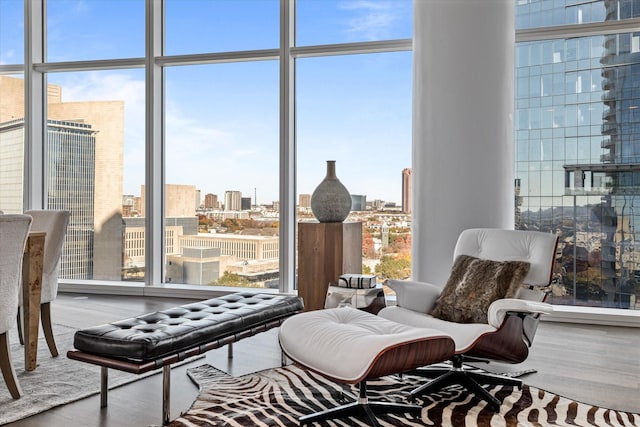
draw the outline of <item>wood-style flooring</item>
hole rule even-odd
[[[496,372],[518,371],[535,368],[538,372],[523,378],[527,384],[547,390],[569,398],[604,407],[640,413],[640,328],[632,328],[541,322],[528,361],[518,365],[491,364],[487,368]],[[10,424],[16,427],[46,426],[51,427],[128,427],[157,425],[161,423],[162,375],[155,375],[109,391],[109,407],[101,409],[98,395],[83,399]],[[226,348],[210,351],[205,358],[174,368],[171,377],[171,417],[175,418],[189,407],[198,394],[197,387],[187,378],[186,369],[206,363],[235,376],[279,366],[281,361],[276,329],[244,340],[234,344],[234,359],[228,360]],[[52,317],[54,322],[80,328],[95,325],[183,304],[189,300],[162,298],[69,294],[59,294],[57,300],[52,303]]]

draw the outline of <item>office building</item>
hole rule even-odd
[[[204,205],[205,209],[217,209],[218,207],[218,196],[214,194],[210,193],[209,193],[205,195],[205,200]]]
[[[231,190],[229,191],[225,191],[225,201],[224,210],[229,211],[238,211],[242,210],[242,197],[240,191],[235,191]]]
[[[251,197],[241,197],[241,210],[246,211],[246,210],[250,210],[252,205],[252,201]]]
[[[197,191],[195,186],[191,185],[165,184],[165,191],[166,196],[165,203],[165,217],[193,217],[196,213],[196,209]],[[146,189],[143,184],[141,187],[141,210],[140,215],[145,217],[145,205]]]
[[[94,220],[95,132],[90,125],[79,123],[50,120],[47,123],[48,182],[47,203],[49,209],[60,210],[69,210],[71,214],[64,245],[64,251],[60,263],[60,276],[71,279],[89,279],[94,277]],[[23,172],[17,165],[21,165],[22,161],[14,156],[23,156],[24,120],[14,120],[0,124],[0,167],[3,172],[3,178],[0,182],[0,205],[6,213],[21,213]]]
[[[180,257],[173,255],[167,256],[166,271],[166,279],[167,283],[174,283],[196,285],[206,285],[211,284],[217,280],[220,276],[220,249],[216,248],[184,248]]]
[[[640,201],[640,108],[637,88],[640,84],[640,74],[637,70],[640,59],[640,37],[634,32],[519,43],[516,48],[516,227],[561,233],[562,262],[568,273],[557,278],[563,294],[552,297],[558,303],[579,303],[605,307],[628,308],[635,305],[640,265],[636,254],[640,251],[640,211],[636,207]],[[617,2],[604,2],[599,8],[604,21],[618,21],[640,15],[640,11]],[[588,238],[577,239],[578,234],[588,233]],[[557,5],[552,11],[562,10]]]
[[[298,207],[301,208],[310,208],[311,206],[311,194],[299,194],[298,199]]]
[[[48,138],[55,138],[57,142],[53,146],[51,141],[47,142],[47,153],[49,177],[59,176],[60,181],[47,185],[47,203],[49,208],[67,209],[72,212],[70,223],[76,225],[85,233],[99,232],[92,235],[85,249],[73,255],[74,264],[84,266],[60,271],[63,278],[118,280],[121,278],[122,230],[121,220],[122,204],[122,159],[124,118],[122,101],[63,102],[63,88],[49,83],[47,87]],[[7,209],[0,204],[0,209],[9,212],[22,212],[23,159],[15,156],[18,150],[23,151],[17,144],[23,144],[24,130],[16,130],[16,126],[24,128],[24,79],[0,75],[0,123],[12,122],[12,131],[4,136],[12,135],[12,152],[2,156],[3,170],[15,178],[0,180],[0,184],[15,188],[0,196],[12,199]],[[91,188],[82,190],[100,196],[77,199],[64,199],[61,183],[73,185],[75,189],[89,184]],[[85,126],[90,126],[91,142],[85,137],[73,142],[73,133],[82,132]],[[89,176],[86,167],[90,162],[93,176]],[[61,158],[66,155],[72,157],[67,162]],[[92,158],[87,158],[89,144]],[[76,205],[80,200],[88,205]],[[75,171],[68,167],[78,167]],[[74,219],[74,214],[82,216]],[[20,194],[16,190],[19,186]]]
[[[352,194],[351,196],[352,204],[351,211],[362,211],[366,210],[367,203],[366,200],[366,195],[356,195]]]

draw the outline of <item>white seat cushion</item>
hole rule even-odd
[[[379,356],[388,349],[421,340],[448,337],[446,333],[437,330],[400,324],[354,308],[338,308],[305,312],[288,318],[281,326],[279,334],[280,344],[284,353],[294,361],[321,374],[346,383],[353,383],[364,378]],[[442,360],[428,362],[434,363]]]
[[[456,323],[438,319],[427,314],[418,312],[395,306],[385,308],[378,313],[378,316],[396,322],[421,328],[429,328],[441,331],[451,336],[454,340],[457,354],[463,353],[470,349],[478,338],[484,334],[494,332],[498,329],[488,324],[474,323]]]

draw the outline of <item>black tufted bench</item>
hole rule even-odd
[[[163,424],[169,423],[170,365],[210,350],[229,345],[229,358],[232,353],[231,343],[281,325],[286,318],[303,310],[302,299],[297,296],[241,292],[114,322],[77,331],[74,337],[74,349],[67,353],[68,358],[101,366],[101,407],[107,406],[108,368],[139,374],[163,368]]]

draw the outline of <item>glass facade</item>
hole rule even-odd
[[[47,178],[48,188],[47,205],[49,209],[69,210],[71,214],[64,245],[63,255],[60,261],[60,276],[70,279],[82,279],[93,278],[94,260],[94,243],[95,239],[94,226],[95,172],[96,157],[95,152],[95,136],[97,132],[92,125],[72,122],[48,120],[47,137],[48,173]]]
[[[549,26],[595,23],[624,20],[640,16],[640,6],[636,0],[589,0],[585,1],[567,0],[515,0],[517,8],[516,17],[516,29],[526,29]]]
[[[640,32],[624,32],[571,38],[520,42],[516,48],[516,101],[515,122],[516,160],[516,228],[555,232],[560,236],[552,299],[553,303],[640,309],[640,234],[640,117]],[[572,16],[583,6],[591,11],[577,16],[590,17],[586,22],[630,19],[640,16],[640,1],[593,2],[576,6],[563,2],[523,2],[517,1],[518,24],[535,21],[540,27],[578,21],[559,22],[553,17]]]

